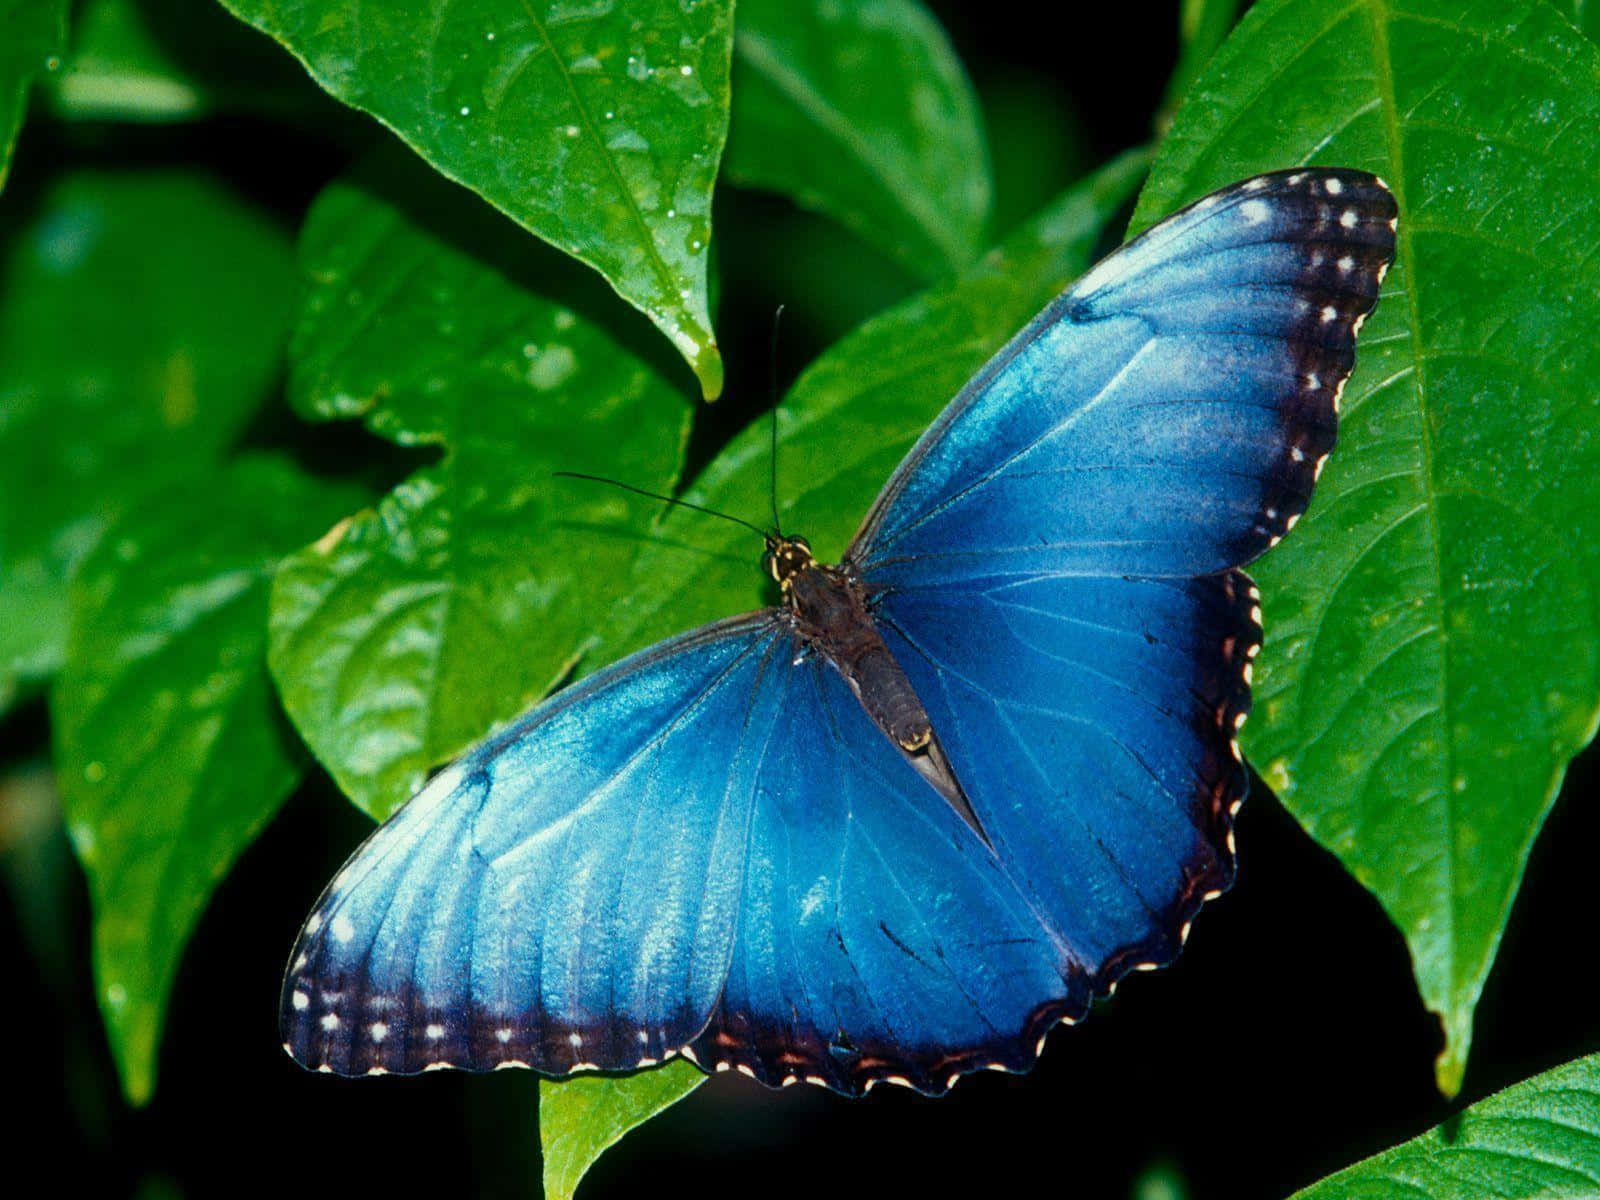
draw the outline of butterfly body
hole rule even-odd
[[[292,952],[280,1010],[287,1050],[303,1066],[348,1075],[525,1066],[556,1077],[581,1069],[635,1070],[680,1054],[708,1070],[738,1070],[774,1087],[805,1080],[854,1096],[885,1080],[939,1095],[967,1071],[1030,1067],[1052,1025],[1079,1019],[1128,972],[1172,961],[1202,904],[1231,885],[1236,859],[1232,823],[1248,781],[1236,740],[1261,635],[1256,593],[1242,569],[1299,519],[1336,434],[1338,401],[1393,250],[1397,207],[1383,182],[1361,171],[1304,168],[1251,178],[1196,202],[1106,258],[1015,337],[946,408],[892,475],[838,566],[819,565],[803,539],[770,537],[766,562],[783,604],[718,622],[646,649],[563,690],[441,772],[360,847],[317,903]]]
[[[849,563],[829,567],[817,563],[805,538],[772,537],[763,559],[769,572],[779,584],[800,650],[818,653],[845,679],[868,717],[924,779],[928,781],[986,845],[988,839],[939,742],[925,708],[873,620],[869,587]]]

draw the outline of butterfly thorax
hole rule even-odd
[[[763,565],[778,583],[795,636],[840,671],[871,720],[910,763],[987,843],[987,838],[948,761],[921,700],[875,624],[865,585],[848,567],[818,564],[804,538],[769,538]]]

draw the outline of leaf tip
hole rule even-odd
[[[144,1108],[152,1100],[155,1088],[156,1022],[138,1003],[129,1000],[122,985],[113,982],[102,991],[101,1005],[124,1098],[131,1108]]]
[[[1471,1038],[1472,1013],[1470,1009],[1464,1012],[1454,1011],[1442,1015],[1445,1038],[1444,1046],[1434,1060],[1436,1085],[1443,1098],[1454,1099],[1459,1093],[1463,1084]]]
[[[724,364],[718,347],[714,342],[710,342],[698,351],[690,362],[700,383],[704,399],[709,403],[717,400],[723,392],[725,377]]]

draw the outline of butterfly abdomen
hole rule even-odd
[[[796,635],[830,662],[846,680],[869,718],[910,764],[986,844],[990,842],[936,735],[927,711],[897,658],[884,641],[873,618],[863,585],[846,570],[812,564],[788,577],[784,591],[795,620]]]

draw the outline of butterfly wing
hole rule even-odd
[[[1209,196],[1111,256],[1044,312],[973,381],[915,448],[874,507],[850,556],[872,591],[883,635],[909,676],[978,815],[1013,878],[1063,942],[1094,971],[1101,990],[1129,969],[1170,960],[1202,900],[1229,886],[1233,868],[1231,818],[1247,785],[1233,735],[1248,706],[1249,665],[1261,638],[1251,585],[1236,568],[1269,546],[1302,512],[1335,433],[1337,397],[1353,365],[1355,335],[1394,251],[1395,202],[1379,180],[1360,172],[1307,170],[1262,176]]]
[[[562,693],[443,772],[362,845],[320,900],[294,948],[282,995],[282,1025],[289,1053],[304,1066],[346,1074],[519,1064],[557,1075],[587,1064],[624,1069],[660,1061],[703,1028],[726,976],[743,873],[757,754],[775,717],[763,675],[784,636],[768,612],[710,626],[630,658]]]

